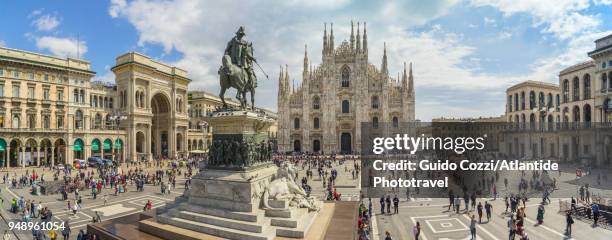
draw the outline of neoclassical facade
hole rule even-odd
[[[118,127],[118,118],[114,110],[116,106],[116,86],[90,81],[95,74],[91,69],[90,62],[78,59],[53,57],[30,52],[0,47],[0,167],[22,167],[32,165],[40,165],[53,166],[59,164],[72,164],[74,159],[85,159],[90,156],[97,156],[122,161],[126,156],[124,149],[127,134]]]
[[[411,67],[407,70],[405,62],[403,74],[393,78],[389,76],[387,58],[386,45],[384,51],[380,70],[368,61],[368,53],[367,30],[364,22],[362,33],[358,22],[356,36],[352,22],[350,39],[342,41],[339,46],[335,46],[333,24],[328,36],[326,26],[323,35],[322,64],[313,67],[309,61],[306,48],[304,55],[302,82],[297,86],[290,86],[288,70],[281,69],[279,75],[278,108],[278,150],[282,152],[291,152],[357,153],[361,149],[361,122],[370,122],[374,124],[408,122],[415,120],[415,104],[414,81]]]
[[[522,127],[536,127],[543,130],[523,138],[517,135],[514,139],[509,139],[505,145],[511,155],[519,157],[554,157],[563,161],[567,161],[595,166],[609,166],[612,162],[612,34],[595,41],[595,49],[588,53],[591,60],[574,65],[562,70],[559,74],[559,84],[554,84],[532,81],[523,82],[509,88],[506,92],[506,118],[508,122],[518,123]],[[530,139],[527,142],[518,139]]]
[[[188,85],[191,81],[187,76],[187,71],[155,61],[148,57],[134,52],[130,52],[116,58],[116,64],[110,69],[115,73],[118,101],[117,111],[126,119],[121,122],[120,127],[125,129],[127,140],[126,149],[129,153],[128,158],[132,160],[150,160],[154,158],[173,158],[181,156],[188,156],[187,145],[189,118],[187,111],[187,97]]]

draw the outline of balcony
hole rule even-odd
[[[66,105],[66,102],[64,101],[59,100],[57,101],[56,102],[56,106],[58,107],[62,107]]]
[[[32,128],[0,128],[0,133],[64,133],[68,131],[65,129],[60,129]]]
[[[51,103],[52,102],[48,99],[43,99],[42,102],[43,105],[50,105]]]
[[[27,98],[27,103],[30,104],[36,104],[36,101],[38,101],[34,98]]]
[[[23,99],[19,97],[11,97],[11,102],[16,103],[23,103],[24,99]]]

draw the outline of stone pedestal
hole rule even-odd
[[[274,123],[273,119],[263,114],[250,111],[223,111],[211,114],[206,120],[213,128],[213,145],[210,150],[208,162],[200,164],[200,172],[192,178],[192,185],[185,197],[181,197],[165,208],[158,210],[157,223],[140,222],[140,230],[169,239],[179,240],[186,239],[206,239],[205,234],[200,237],[196,234],[172,234],[179,228],[188,231],[207,234],[228,239],[237,239],[270,240],[277,236],[299,238],[303,239],[318,213],[294,207],[289,207],[289,203],[284,201],[269,200],[268,205],[276,209],[263,209],[262,198],[265,190],[278,171],[278,167],[271,162],[271,151],[268,144],[268,128]]]

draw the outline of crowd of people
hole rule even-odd
[[[200,159],[191,158],[180,161],[164,160],[152,162],[145,162],[92,166],[88,168],[76,169],[69,167],[61,169],[57,168],[46,168],[27,169],[21,175],[5,173],[2,177],[2,183],[12,189],[32,188],[32,195],[45,194],[58,194],[61,200],[65,202],[66,211],[75,216],[88,202],[92,202],[101,196],[104,206],[107,205],[109,199],[116,198],[128,192],[143,192],[146,187],[160,186],[160,194],[170,194],[170,190],[175,190],[178,176],[186,178],[185,184],[186,190],[191,181],[189,180],[194,173]],[[53,221],[54,216],[52,210],[39,201],[20,196],[9,201],[9,211],[15,216],[19,216],[21,221],[27,222],[34,221],[46,222]],[[60,235],[67,240],[71,233],[70,224],[66,221],[63,229],[53,229],[45,231],[39,230],[32,230],[32,238],[37,240],[58,239]],[[78,240],[98,239],[95,235],[80,230],[77,236]],[[153,209],[153,203],[149,198],[143,207],[143,211]],[[102,220],[98,212],[90,220],[95,223]],[[45,174],[52,174],[54,181],[45,183]],[[51,185],[59,185],[56,191],[52,191]],[[35,189],[46,188],[42,193]],[[4,207],[4,199],[0,198],[2,207]]]

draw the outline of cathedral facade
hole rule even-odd
[[[386,49],[385,45],[380,69],[370,63],[368,57],[367,29],[364,22],[362,33],[358,22],[356,34],[352,22],[350,39],[343,41],[335,47],[333,23],[328,36],[326,25],[323,34],[322,63],[314,67],[309,62],[306,46],[305,48],[302,77],[302,82],[297,86],[290,86],[288,70],[281,67],[279,75],[278,108],[278,152],[319,152],[327,154],[336,153],[359,153],[361,148],[361,123],[369,122],[376,126],[387,122],[396,126],[401,122],[415,121],[415,103],[414,80],[412,74],[412,64],[407,70],[405,62],[403,73],[394,78],[389,75]]]

